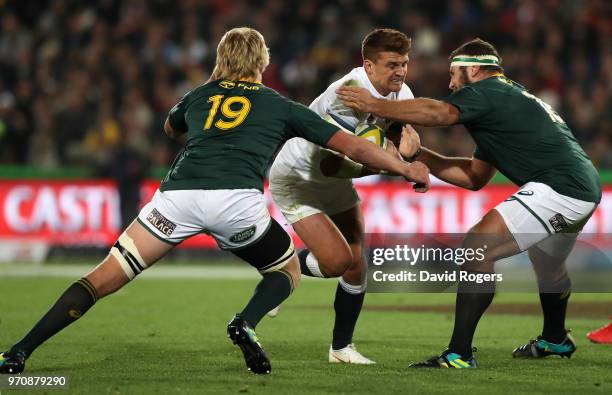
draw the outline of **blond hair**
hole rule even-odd
[[[265,70],[269,63],[269,51],[267,47],[263,36],[257,30],[246,27],[240,27],[229,30],[225,33],[218,44],[216,63],[212,76],[215,79],[223,79],[237,80],[243,78],[255,78]]]

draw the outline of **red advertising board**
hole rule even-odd
[[[67,246],[90,245],[107,246],[113,243],[120,230],[119,199],[115,185],[110,181],[89,180],[75,181],[50,181],[38,180],[18,181],[0,180],[0,241],[34,241]],[[467,191],[451,186],[435,186],[426,194],[415,194],[406,183],[389,182],[357,186],[362,201],[367,233],[457,233],[464,232],[477,222],[480,217],[516,190],[512,185],[491,185],[478,192]],[[606,186],[601,204],[585,228],[584,233],[612,233],[612,186]],[[185,241],[182,247],[212,248],[216,246],[214,240],[204,234]],[[158,185],[158,181],[148,181],[142,185],[142,198],[144,203],[150,200]],[[271,213],[281,224],[285,224],[284,219],[267,193]]]

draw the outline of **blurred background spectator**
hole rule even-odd
[[[612,65],[612,3],[608,0],[479,0],[424,0],[252,1],[230,0],[99,0],[95,1],[45,0],[0,0],[0,163],[38,165],[48,167],[72,165],[106,168],[128,151],[148,158],[153,166],[167,166],[180,146],[165,137],[161,128],[168,110],[188,89],[207,80],[213,66],[217,41],[228,28],[247,24],[263,32],[270,48],[272,61],[264,76],[265,84],[307,105],[333,81],[361,63],[360,47],[363,36],[376,27],[393,27],[414,38],[407,82],[417,96],[443,97],[448,94],[448,53],[463,42],[477,36],[492,42],[500,50],[507,75],[524,85],[559,111],[598,167],[612,169],[612,127],[611,123]],[[470,155],[474,146],[460,126],[444,129],[430,129],[421,134],[424,145],[450,155]],[[141,177],[142,168],[135,165],[134,177]]]

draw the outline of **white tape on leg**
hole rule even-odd
[[[340,285],[347,293],[352,294],[359,294],[364,293],[366,289],[367,284],[364,280],[364,283],[359,285],[353,285],[348,283],[341,277],[339,277],[339,283]]]
[[[307,256],[306,257],[306,265],[312,274],[317,277],[324,278],[325,278],[320,268],[318,260],[316,258],[312,252],[309,252]]]
[[[149,266],[144,262],[132,238],[125,232],[120,235],[120,236],[115,244],[110,250],[110,254],[115,257],[130,280],[147,268]]]

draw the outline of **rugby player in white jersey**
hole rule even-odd
[[[377,146],[341,131],[301,104],[290,101],[261,83],[262,74],[269,63],[268,49],[262,35],[254,29],[241,27],[226,32],[219,43],[213,78],[207,83],[192,89],[171,109],[165,122],[164,131],[171,138],[186,134],[186,145],[178,155],[151,201],[145,205],[138,216],[119,237],[104,260],[90,272],[69,287],[24,337],[0,355],[0,374],[19,374],[24,371],[26,361],[36,349],[57,333],[85,315],[99,299],[116,292],[171,251],[177,245],[196,234],[207,233],[213,237],[221,249],[230,251],[256,268],[262,276],[252,297],[243,310],[232,319],[227,327],[228,338],[241,350],[248,369],[255,374],[271,374],[271,364],[255,332],[255,327],[266,313],[290,296],[300,279],[300,269],[291,239],[284,229],[270,217],[263,195],[264,173],[278,147],[290,138],[298,136],[341,152],[367,166],[382,168],[411,180],[418,191],[425,192],[429,186],[428,168],[421,163],[408,164],[385,152]],[[129,352],[129,347],[119,349],[122,354]],[[63,354],[52,357],[61,361]],[[108,352],[118,352],[110,347]]]
[[[315,277],[339,277],[334,303],[335,315],[332,344],[329,350],[329,362],[341,363],[370,364],[374,362],[357,352],[352,342],[353,333],[363,302],[366,288],[365,277],[367,266],[363,256],[364,222],[358,195],[350,179],[377,173],[341,157],[302,138],[294,138],[285,143],[272,165],[269,178],[272,197],[307,248],[298,253],[302,274]],[[411,41],[404,33],[390,29],[376,29],[366,36],[362,44],[363,66],[356,68],[329,86],[326,91],[313,101],[310,108],[327,120],[341,127],[347,132],[354,133],[357,125],[374,124],[386,130],[392,124],[385,119],[350,109],[337,100],[335,90],[342,85],[356,85],[368,89],[374,97],[392,100],[403,100],[413,98],[413,94],[404,82],[407,71]],[[396,150],[391,142],[387,142],[387,150]]]

